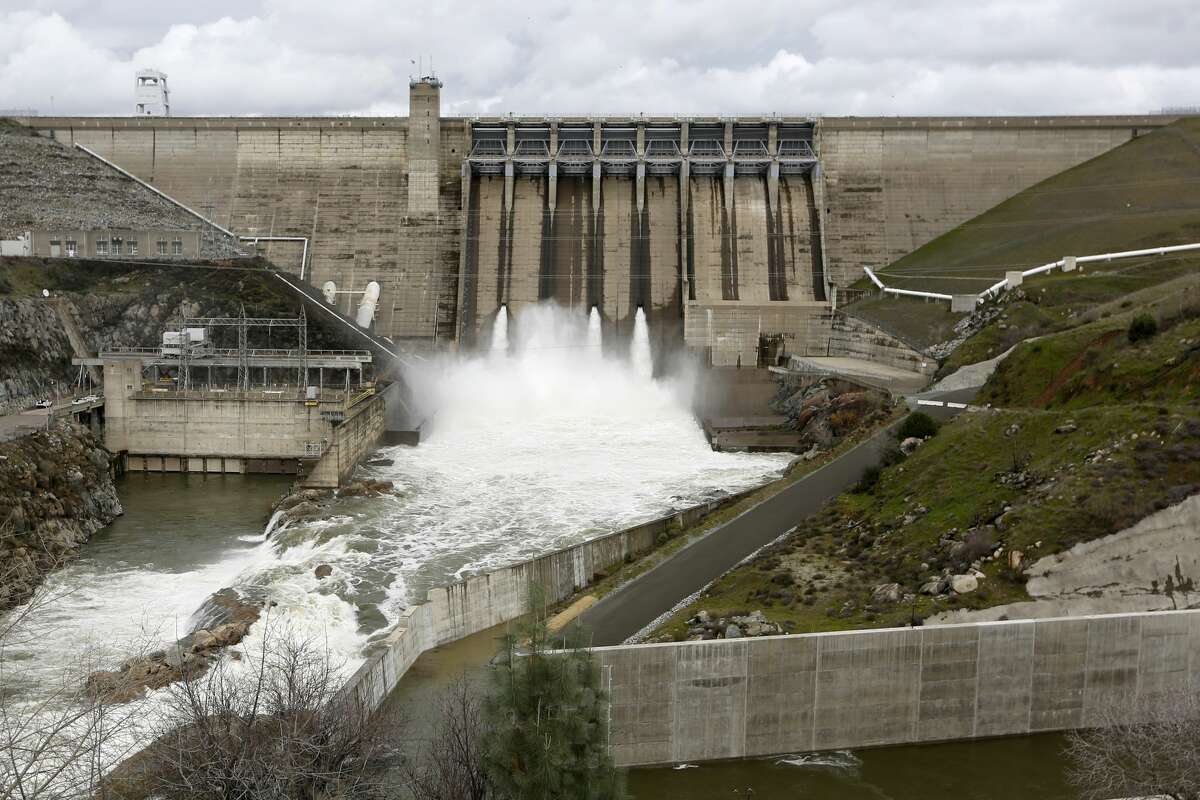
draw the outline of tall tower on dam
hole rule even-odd
[[[443,83],[434,76],[423,76],[410,82],[410,100],[408,134],[408,214],[413,215],[437,214],[439,208],[438,199],[439,189],[441,132],[440,119],[440,91]]]

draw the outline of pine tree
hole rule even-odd
[[[485,702],[487,736],[485,766],[498,798],[506,800],[619,800],[625,796],[622,778],[608,754],[608,697],[602,686],[600,671],[590,652],[582,646],[578,633],[568,636],[552,636],[548,630],[539,592],[531,592],[535,602],[531,621],[521,627],[520,636],[509,634],[493,671],[493,690]]]

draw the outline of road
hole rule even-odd
[[[0,442],[8,441],[26,435],[34,430],[46,427],[47,409],[40,409],[34,408],[0,415]],[[73,403],[70,399],[62,400],[53,408],[57,417],[61,419],[73,412],[89,411],[103,404],[103,398],[99,396],[97,400],[84,404]]]
[[[47,409],[31,409],[0,416],[0,441],[8,441],[24,435],[35,429],[46,427]]]
[[[672,609],[680,601],[701,589],[758,549],[782,535],[822,507],[827,501],[856,483],[867,467],[876,464],[885,446],[894,436],[894,425],[886,428],[782,491],[754,506],[602,599],[580,617],[579,624],[591,630],[594,647],[620,644]],[[973,398],[976,389],[949,392],[934,398],[945,401],[966,402]],[[960,409],[940,407],[921,407],[932,416],[944,419],[959,413]]]

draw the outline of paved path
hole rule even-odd
[[[580,617],[580,624],[591,629],[593,646],[618,645],[673,608],[677,603],[722,575],[756,550],[774,540],[820,509],[827,501],[856,483],[868,466],[875,464],[888,441],[894,438],[894,425],[878,432],[873,436],[775,495],[754,506],[605,597]],[[960,408],[921,408],[936,417],[945,418],[958,413]],[[974,396],[972,392],[955,392],[944,398],[961,402]]]

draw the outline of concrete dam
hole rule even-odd
[[[1167,117],[873,118],[744,117],[442,117],[440,82],[424,78],[411,84],[409,118],[27,118],[20,121],[62,142],[84,146],[258,247],[273,262],[315,286],[335,282],[339,309],[352,316],[355,299],[370,280],[381,284],[374,331],[389,338],[440,347],[478,346],[501,305],[519,320],[522,306],[548,299],[583,310],[598,308],[607,334],[630,335],[637,308],[644,308],[657,354],[682,343],[713,365],[755,365],[780,352],[826,355],[837,291],[862,277],[862,266],[883,266],[1023,189],[1170,121]]]

